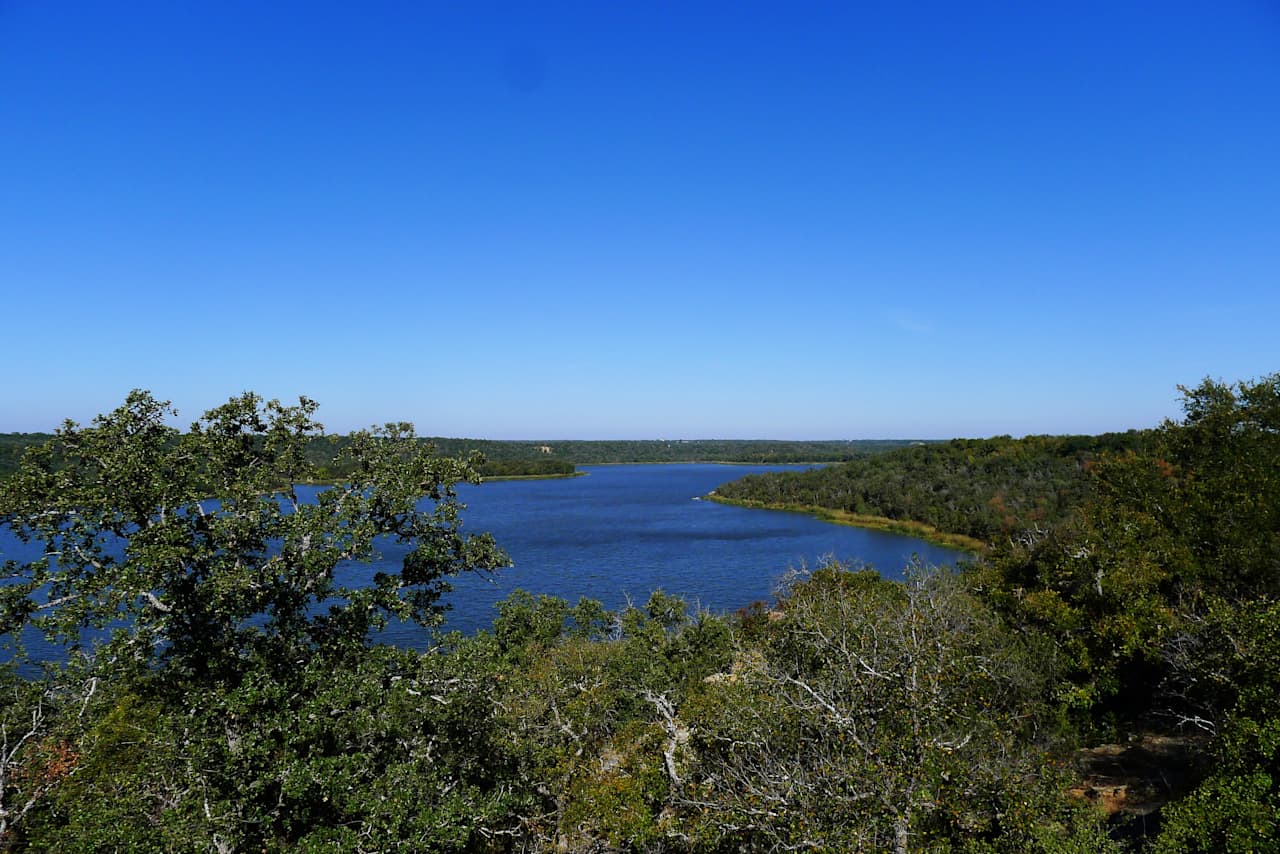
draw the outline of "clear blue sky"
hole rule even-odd
[[[0,0],[0,304],[3,308],[0,431],[43,430],[113,408],[135,386],[175,402],[185,423],[239,391],[316,399],[331,431],[409,419],[425,434],[500,438],[683,437],[859,438],[1091,432],[1149,426],[1179,413],[1177,385],[1257,377],[1280,369],[1280,4],[1255,0],[1200,2],[697,3],[59,2]]]

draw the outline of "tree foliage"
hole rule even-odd
[[[941,531],[989,542],[1038,525],[1048,526],[1068,518],[1087,498],[1090,486],[1086,468],[1089,462],[1110,451],[1141,446],[1146,438],[1139,432],[1099,436],[1033,436],[1020,439],[1005,437],[920,444],[811,471],[751,475],[716,489],[717,497],[732,500],[828,509],[860,515],[923,523]]]
[[[1042,689],[1051,676],[1052,657],[1010,629],[969,590],[959,574],[915,569],[904,584],[885,582],[872,572],[851,573],[828,565],[793,586],[758,643],[741,647],[733,671],[704,693],[690,719],[701,772],[690,798],[715,818],[708,824],[735,850],[909,851],[972,840],[997,841],[1009,850],[1032,850],[1034,830],[1055,812],[1070,813],[1046,783],[1041,752],[1050,743]]]
[[[1089,464],[1093,495],[1069,522],[1011,537],[988,557],[992,595],[1024,619],[1049,630],[1068,651],[1074,668],[1074,700],[1086,710],[1101,702],[1113,713],[1131,721],[1145,718],[1178,698],[1160,690],[1162,685],[1176,688],[1181,675],[1170,668],[1171,659],[1201,630],[1203,614],[1218,601],[1235,605],[1280,593],[1280,374],[1231,386],[1207,380],[1195,389],[1184,389],[1185,420],[1168,421],[1152,433],[1142,450],[1105,455]]]
[[[246,393],[208,412],[184,434],[165,424],[169,406],[144,392],[133,392],[123,406],[83,428],[68,422],[51,442],[27,452],[22,470],[0,487],[0,515],[23,542],[40,544],[41,556],[32,562],[7,561],[1,629],[14,634],[27,624],[76,649],[85,628],[117,627],[98,661],[144,669],[157,663],[200,676],[235,675],[248,659],[286,667],[313,654],[363,648],[367,636],[390,616],[434,624],[448,577],[466,571],[495,569],[507,562],[488,536],[464,536],[459,527],[455,482],[476,477],[471,462],[438,457],[414,440],[410,425],[394,424],[353,435],[344,452],[351,471],[347,483],[320,493],[314,504],[301,501],[295,487],[315,473],[306,456],[307,442],[321,431],[310,399],[290,407]],[[413,545],[399,571],[364,578],[347,567],[375,555],[382,537]]]
[[[1215,733],[1213,773],[1185,800],[1173,806],[1155,849],[1162,854],[1179,852],[1247,852],[1280,848],[1280,712],[1280,602],[1268,597],[1235,604],[1215,603],[1197,630],[1193,652],[1185,664],[1199,702],[1195,721],[1209,724]]]

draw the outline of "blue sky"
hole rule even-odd
[[[889,3],[58,3],[0,0],[0,305],[4,306],[0,431],[43,430],[113,408],[135,386],[175,402],[185,423],[239,391],[321,401],[321,419],[335,432],[403,418],[425,434],[502,438],[713,437],[854,438],[1093,432],[1151,426],[1179,413],[1177,384],[1250,378],[1280,370],[1280,8],[1271,2]]]

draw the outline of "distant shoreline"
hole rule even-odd
[[[669,460],[667,461],[625,461],[590,463],[573,463],[580,468],[599,466],[660,465],[721,465],[730,466],[753,465],[780,465],[811,466],[836,464],[830,461],[790,462],[764,462],[713,460],[695,460],[679,461]],[[590,472],[579,470],[569,473],[486,476],[481,477],[483,482],[495,481],[561,479],[588,476]]]
[[[532,480],[565,479],[585,476],[589,475],[589,472],[577,471],[567,473],[538,474],[518,475],[505,475],[481,476],[481,482],[507,481],[518,480]]]
[[[945,532],[924,523],[907,520],[896,520],[885,517],[861,514],[810,505],[759,502],[750,500],[730,499],[716,495],[713,491],[704,498],[723,504],[748,508],[803,513],[831,523],[911,536],[936,545],[957,549],[979,555],[985,552],[987,547],[982,541],[965,535]]]
[[[563,479],[587,476],[589,472],[576,471],[571,473],[563,473],[520,475],[506,475],[480,476],[480,483],[487,482],[517,480],[532,480]],[[330,479],[316,479],[300,480],[295,483],[299,485],[316,486],[340,486],[348,481],[343,478],[332,478]]]
[[[607,462],[573,463],[578,466],[652,465],[792,465],[797,466],[836,465],[848,461],[844,460],[793,461],[726,460],[663,460],[661,461],[613,461]]]

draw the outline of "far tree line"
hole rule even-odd
[[[465,458],[476,452],[482,456],[476,468],[482,477],[564,476],[573,474],[579,464],[711,462],[759,464],[814,463],[841,462],[911,444],[910,440],[843,440],[821,441],[745,440],[500,440],[435,437],[420,437],[414,441],[431,446],[438,455]],[[333,482],[350,474],[351,468],[341,457],[351,438],[342,434],[309,437],[303,453],[315,467],[314,476],[321,482]],[[0,433],[0,480],[16,471],[24,451],[52,440],[54,434],[38,433]]]

